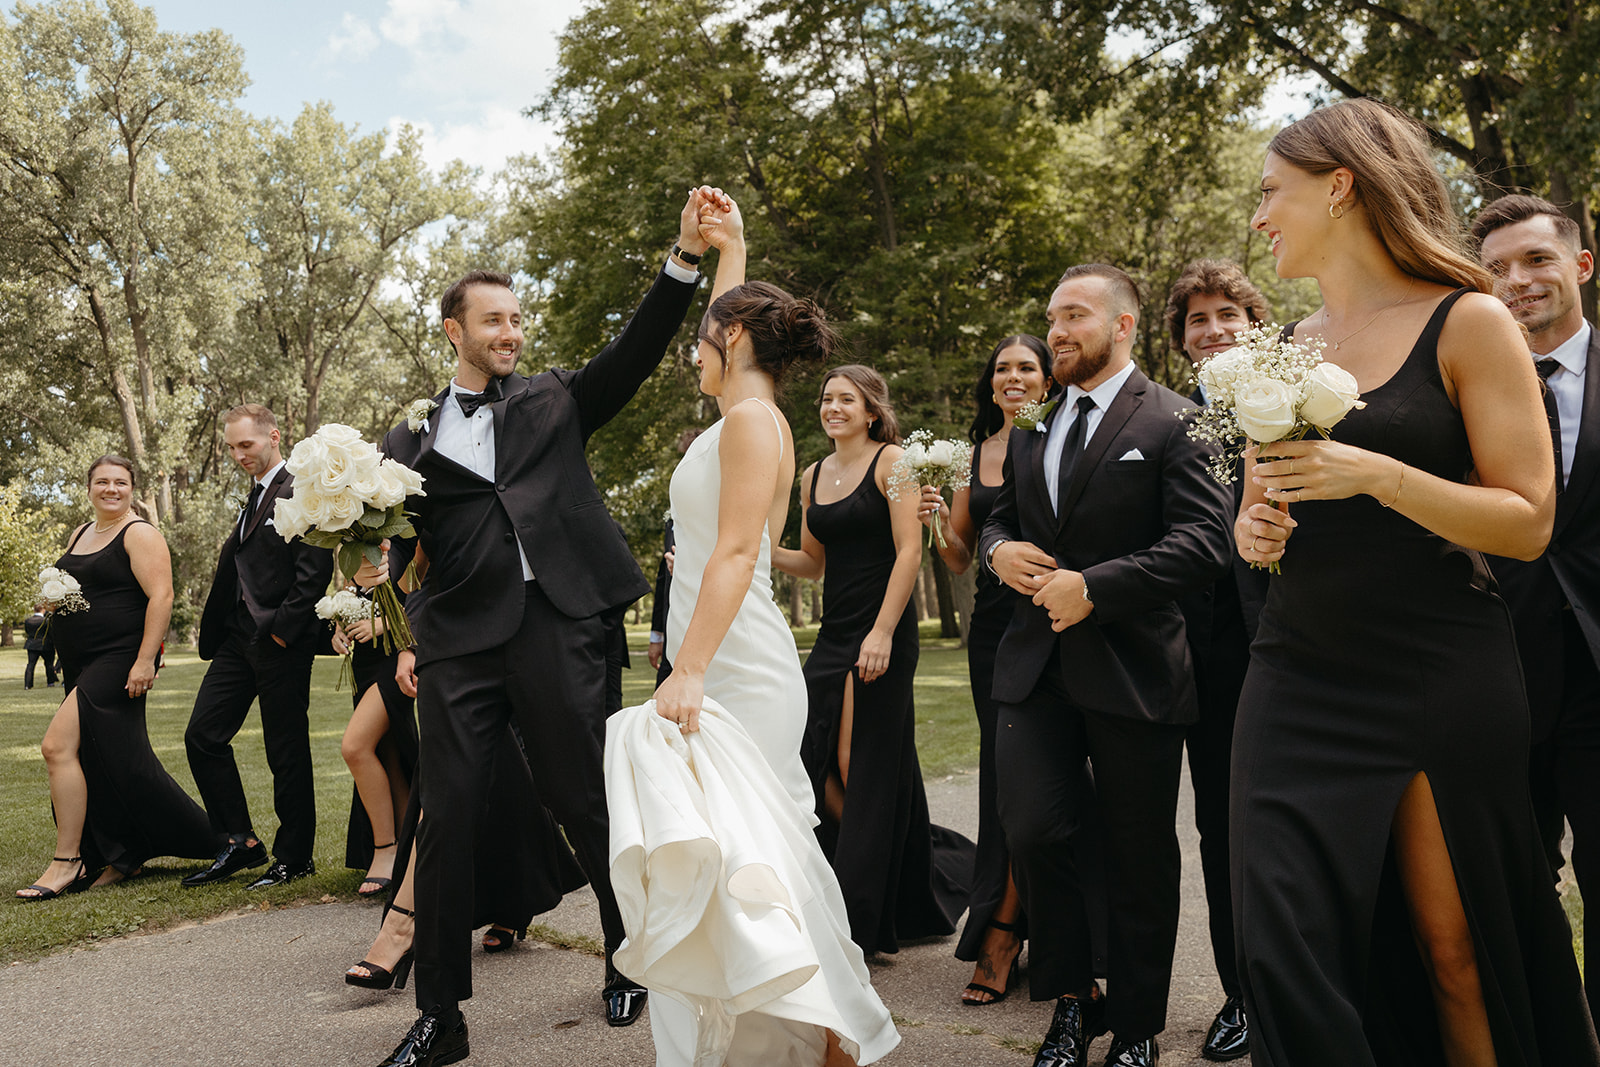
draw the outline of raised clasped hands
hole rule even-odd
[[[692,733],[698,731],[698,721],[704,696],[704,686],[703,677],[677,666],[654,694],[656,714],[676,724],[683,732]]]
[[[701,216],[706,211],[722,212],[731,203],[721,191],[702,184],[691,190],[680,216],[680,229],[677,243],[682,250],[692,255],[702,255],[711,244],[701,235]]]
[[[744,241],[744,225],[741,212],[736,203],[719,188],[711,189],[711,195],[702,200],[699,215],[699,235],[707,244],[721,252]]]

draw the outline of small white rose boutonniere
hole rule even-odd
[[[1045,420],[1050,413],[1057,405],[1060,397],[1043,404],[1036,401],[1030,401],[1021,408],[1014,417],[1013,423],[1018,428],[1035,430],[1042,433],[1047,432],[1048,428],[1045,424]]]
[[[406,413],[407,426],[411,432],[415,433],[428,431],[429,427],[428,421],[430,414],[440,406],[432,398],[424,398],[412,402],[408,407]]]

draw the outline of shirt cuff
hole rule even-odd
[[[665,635],[660,632],[652,630],[649,634],[649,643],[653,644],[664,643],[665,639]]]
[[[681,282],[692,284],[697,283],[701,276],[700,272],[687,269],[676,262],[669,255],[664,266],[664,271],[670,277]]]

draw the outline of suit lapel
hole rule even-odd
[[[436,437],[441,418],[440,413],[444,404],[452,402],[451,387],[447,384],[442,392],[433,398],[436,408],[427,422],[427,426],[419,431],[419,450],[417,458],[418,464],[434,450]]]
[[[1584,383],[1584,396],[1572,469],[1564,492],[1558,495],[1553,536],[1558,536],[1572,516],[1578,512],[1600,465],[1600,329],[1591,329]]]
[[[507,451],[505,432],[506,414],[509,405],[527,391],[529,379],[514,372],[501,380],[502,398],[491,405],[495,446],[495,464],[497,477],[503,464],[503,458]]]
[[[286,465],[278,471],[263,493],[261,500],[244,532],[241,542],[248,540],[271,513],[273,503],[282,491],[290,476]]]
[[[1035,439],[1030,442],[1031,450],[1028,459],[1032,473],[1032,484],[1035,490],[1036,502],[1045,514],[1052,514],[1053,510],[1048,491],[1045,470],[1045,462],[1046,444],[1055,420],[1060,416],[1065,405],[1059,401],[1066,395],[1063,390],[1055,406],[1047,416],[1045,421],[1046,431],[1041,433],[1036,430],[1028,431]]]
[[[1058,526],[1064,527],[1067,519],[1091,477],[1118,433],[1141,404],[1147,380],[1136,366],[1097,426],[1073,472],[1072,484],[1064,492],[1058,512]]]

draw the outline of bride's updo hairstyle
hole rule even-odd
[[[775,388],[781,388],[786,372],[796,362],[829,359],[839,345],[839,338],[820,307],[812,301],[798,298],[769,282],[751,281],[740,285],[723,294],[708,308],[707,317],[724,328],[736,324],[742,327],[750,339],[754,365],[772,378]]]
[[[1492,276],[1469,252],[1463,224],[1451,202],[1447,185],[1429,154],[1427,137],[1421,125],[1390,106],[1364,97],[1321,108],[1281,130],[1271,141],[1267,150],[1313,176],[1323,176],[1343,166],[1354,174],[1354,192],[1343,202],[1346,208],[1361,207],[1372,230],[1397,265],[1407,274],[1443,285],[1492,292]]]

